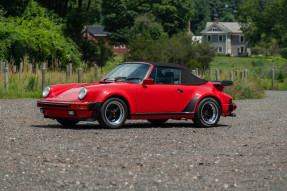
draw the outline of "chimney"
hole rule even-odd
[[[191,23],[189,19],[188,24],[188,33],[186,34],[190,35],[194,35],[193,34],[191,31],[190,26],[191,28]]]
[[[215,21],[218,25],[219,20],[217,17],[215,20]]]

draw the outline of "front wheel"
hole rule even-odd
[[[65,127],[69,127],[74,126],[80,121],[69,120],[61,119],[57,119],[58,122]]]
[[[127,105],[122,99],[118,98],[111,98],[107,100],[106,100],[102,106],[100,111],[100,115],[98,120],[100,125],[105,128],[118,128],[122,127],[126,120],[127,116],[128,108],[127,110]]]
[[[193,119],[195,125],[201,127],[211,127],[215,126],[218,122],[220,118],[221,112],[221,108],[218,102],[218,101],[213,98],[204,98],[198,105],[195,113],[195,117]]]

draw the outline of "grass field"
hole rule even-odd
[[[209,70],[202,76],[209,80],[215,80],[215,71],[216,69],[220,70],[220,80],[229,80],[230,76],[229,74],[232,69],[233,73],[233,77],[234,85],[232,86],[226,87],[224,91],[236,99],[264,98],[264,89],[287,90],[287,60],[279,57],[262,57],[259,56],[255,57],[242,58],[236,57],[215,57],[211,65],[213,73],[212,77]],[[0,76],[0,98],[40,98],[42,90],[42,75],[40,71],[36,74],[27,72],[27,66],[24,62],[24,72],[21,76],[19,73],[13,74],[9,71],[9,90],[7,91],[4,87],[4,75]],[[46,74],[46,85],[60,84],[77,82],[77,73],[75,70],[72,75],[67,81],[65,71],[56,71],[48,70]],[[98,80],[109,72],[117,65],[122,62],[123,56],[117,56],[114,61],[108,63],[103,69],[103,72],[99,67],[99,75]],[[94,82],[95,80],[93,68],[84,68],[82,79],[83,82]],[[242,70],[248,69],[248,80],[236,80],[235,75],[235,70],[244,71]],[[275,75],[277,79],[275,81],[274,88],[272,88],[272,82],[271,78],[273,67],[275,70]],[[281,75],[281,78],[277,77]]]

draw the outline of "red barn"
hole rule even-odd
[[[126,53],[130,51],[128,48],[126,43],[120,42],[110,41],[107,36],[113,34],[104,30],[104,26],[96,25],[87,25],[81,34],[83,38],[86,38],[95,42],[96,43],[98,43],[98,40],[96,40],[100,38],[104,39],[105,42],[111,46],[113,54],[114,53],[122,53],[122,54]]]

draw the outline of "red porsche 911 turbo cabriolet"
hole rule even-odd
[[[196,126],[205,127],[211,127],[217,124],[221,116],[234,116],[233,112],[236,108],[231,97],[222,92],[224,86],[232,85],[232,81],[222,81],[210,82],[191,73],[187,67],[176,64],[141,62],[127,62],[119,65],[100,81],[93,83],[81,83],[54,85],[46,87],[43,92],[43,99],[37,101],[37,105],[46,118],[56,119],[61,124],[65,126],[70,126],[75,125],[80,121],[98,121],[100,125],[106,128],[118,128],[122,127],[127,119],[146,119],[151,123],[159,125],[164,123],[169,119],[192,119]]]

